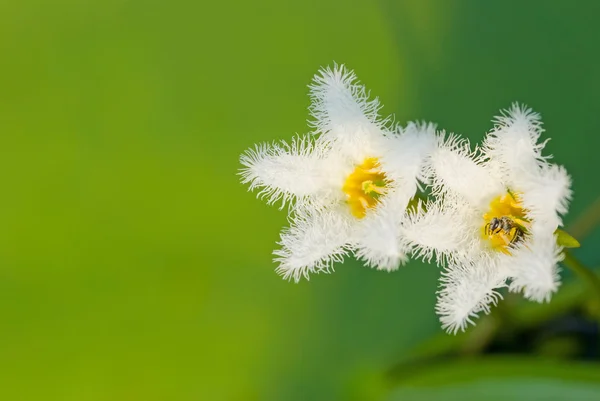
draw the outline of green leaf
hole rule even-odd
[[[500,380],[488,379],[480,382],[451,386],[446,386],[431,388],[397,388],[386,401],[430,401],[447,400],[478,401],[482,400],[491,401],[506,401],[510,400],[521,401],[541,400],[556,401],[588,401],[597,400],[600,390],[600,386],[596,384],[566,382],[547,379],[522,379]]]
[[[579,248],[580,244],[578,240],[573,237],[565,231],[561,229],[557,229],[555,232],[556,237],[558,245],[564,248]]]
[[[498,356],[490,356],[486,357],[458,358],[447,360],[441,360],[436,363],[426,364],[419,369],[415,369],[401,376],[396,376],[395,381],[400,386],[405,385],[413,387],[427,387],[476,381],[485,379],[522,378],[547,378],[588,382],[600,383],[600,364],[596,363],[569,361],[568,364],[564,361],[538,357]]]
[[[593,400],[600,392],[600,364],[571,361],[567,363],[563,361],[536,357],[484,357],[480,358],[464,358],[444,361],[415,368],[412,372],[408,372],[402,377],[396,377],[397,386],[391,392],[388,401],[433,400],[450,399],[465,400],[531,400],[535,399],[554,400]]]

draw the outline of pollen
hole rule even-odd
[[[361,164],[357,166],[351,174],[345,180],[342,190],[347,196],[347,202],[350,207],[352,214],[359,219],[365,217],[367,210],[374,207],[378,204],[380,198],[385,192],[387,182],[385,174],[381,172],[379,163],[377,158],[370,157],[365,159]]]
[[[508,190],[506,193],[495,198],[490,203],[489,211],[483,215],[483,223],[481,231],[483,238],[489,241],[490,245],[493,249],[510,255],[510,248],[515,244],[523,240],[527,234],[529,226],[529,221],[526,216],[528,211],[523,207],[518,195]]]

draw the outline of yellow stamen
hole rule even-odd
[[[377,158],[371,158],[364,159],[362,164],[358,165],[350,175],[345,180],[342,190],[347,196],[347,201],[353,215],[358,218],[365,217],[367,209],[371,208],[377,205],[379,196],[384,194],[387,181],[384,173],[380,171],[380,166]]]
[[[369,181],[364,181],[362,184],[362,188],[363,192],[367,193],[374,192],[380,195],[384,194],[385,190],[385,187],[380,187],[375,184],[372,180],[367,180]]]
[[[488,240],[492,248],[496,250],[510,255],[510,250],[511,246],[522,239],[527,233],[529,226],[529,221],[526,216],[527,210],[523,208],[522,204],[517,194],[507,191],[507,193],[493,199],[490,203],[489,211],[483,215],[484,222],[481,229],[481,234],[483,238]]]

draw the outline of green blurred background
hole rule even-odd
[[[250,400],[493,399],[592,399],[600,393],[598,367],[584,365],[563,375],[567,361],[546,376],[535,365],[502,382],[502,367],[489,367],[489,378],[477,380],[482,365],[467,367],[459,384],[423,380],[425,384],[390,389],[381,374],[427,339],[442,333],[433,310],[438,273],[437,267],[413,263],[392,274],[369,270],[350,260],[330,275],[318,275],[295,286],[276,276],[270,256],[286,214],[255,199],[238,180],[239,154],[256,142],[287,138],[307,130],[307,86],[319,67],[335,62],[347,64],[400,122],[424,118],[478,141],[491,126],[491,117],[514,101],[524,102],[542,113],[551,141],[547,148],[573,174],[575,194],[567,223],[572,221],[599,196],[598,173],[600,66],[599,1],[518,1],[432,0],[349,2],[340,0],[231,2],[123,0],[0,1],[0,144],[3,191],[0,203],[0,400]],[[584,239],[579,255],[589,263],[598,264],[598,233]]]

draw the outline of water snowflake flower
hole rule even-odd
[[[242,155],[241,162],[244,167],[241,171],[242,182],[247,184],[270,204],[281,202],[281,208],[288,206],[290,226],[281,233],[280,248],[274,252],[279,265],[277,270],[284,278],[299,281],[302,277],[309,278],[309,273],[330,272],[335,262],[341,262],[347,254],[352,253],[371,267],[384,270],[394,270],[407,259],[407,243],[399,239],[399,228],[407,213],[407,206],[417,191],[424,158],[436,145],[435,128],[432,124],[409,124],[405,127],[389,128],[391,119],[382,119],[379,115],[381,106],[377,98],[371,100],[366,90],[343,65],[320,70],[310,86],[313,133],[296,137],[289,143],[284,141],[258,145]]]
[[[550,163],[550,157],[542,154],[546,141],[539,142],[543,131],[540,116],[529,109],[515,104],[495,120],[495,127],[487,134],[482,147],[472,152],[468,141],[452,135],[439,134],[440,144],[430,155],[426,169],[432,178],[431,187],[434,200],[424,206],[427,211],[408,216],[412,223],[403,225],[402,234],[412,244],[415,254],[427,260],[435,259],[444,266],[436,309],[444,328],[453,333],[466,328],[480,312],[488,313],[501,297],[498,288],[508,287],[510,291],[521,292],[528,299],[539,302],[548,301],[560,284],[558,265],[562,255],[555,233],[562,224],[561,216],[567,212],[571,191],[571,179],[563,167]]]

